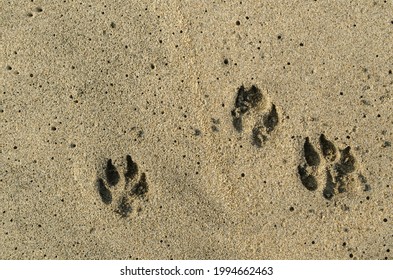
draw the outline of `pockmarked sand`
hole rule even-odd
[[[1,1],[1,64],[0,259],[393,259],[393,165],[392,156],[393,100],[393,5],[390,1],[73,1]]]

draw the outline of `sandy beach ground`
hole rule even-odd
[[[393,154],[392,150],[393,132],[393,1],[272,1],[25,1],[1,1],[1,70],[0,259],[393,259]]]

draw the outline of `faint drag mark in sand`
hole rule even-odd
[[[141,208],[138,202],[147,201],[147,196],[149,189],[145,173],[143,173],[139,176],[139,170],[137,163],[133,161],[131,155],[126,155],[126,163],[123,174],[119,172],[117,167],[113,164],[112,159],[107,159],[104,169],[104,174],[105,179],[98,177],[96,181],[96,188],[101,201],[105,204],[112,207],[113,211],[120,215],[122,217],[127,217],[135,210],[139,212]],[[118,185],[124,185],[119,190]]]
[[[298,175],[303,186],[310,191],[315,191],[318,189],[322,181],[323,189],[322,194],[324,198],[330,200],[337,194],[350,192],[354,192],[359,182],[364,186],[362,191],[368,191],[372,188],[367,184],[367,179],[360,173],[356,158],[351,151],[350,145],[343,149],[338,149],[334,143],[327,139],[325,135],[321,134],[319,138],[319,152],[314,146],[308,137],[306,137],[303,147],[303,155],[305,162],[299,165],[297,169]]]
[[[269,101],[267,93],[263,94],[259,88],[254,85],[247,89],[242,85],[238,90],[234,106],[231,112],[233,126],[238,133],[246,132],[250,134],[252,145],[261,148],[268,140],[273,132],[276,130],[280,120],[279,114],[275,105]]]

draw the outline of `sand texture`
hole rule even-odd
[[[393,254],[393,130],[393,1],[125,1],[38,1],[5,1],[1,2],[1,62],[0,259],[393,259]]]

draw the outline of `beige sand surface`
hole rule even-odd
[[[393,103],[393,1],[119,1],[38,1],[3,1],[1,5],[1,68],[0,259],[379,259],[393,259],[393,183],[392,179]]]

